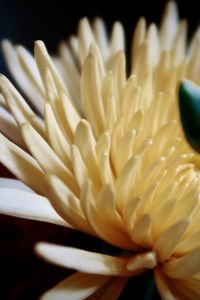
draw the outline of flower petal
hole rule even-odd
[[[35,59],[39,70],[43,83],[45,83],[46,70],[48,69],[53,79],[57,91],[62,91],[66,93],[66,95],[70,97],[69,93],[68,92],[67,87],[64,82],[47,51],[45,46],[43,42],[39,40],[35,42],[35,46],[34,49]]]
[[[38,111],[39,113],[43,114],[44,104],[44,95],[41,90],[40,85],[41,80],[38,76],[38,71],[34,60],[30,53],[24,48],[19,45],[17,49],[7,40],[2,41],[2,48],[5,59],[10,72],[15,80],[19,86],[30,100],[33,105]]]
[[[19,180],[15,179],[5,178],[0,178],[0,188],[5,188],[21,190],[29,192],[33,192],[29,187]]]
[[[73,176],[67,167],[59,158],[48,144],[37,132],[29,123],[24,123],[22,126],[22,133],[27,146],[32,154],[36,159],[41,166],[42,169],[48,174],[55,174],[66,182],[67,182],[68,186],[75,192],[77,192],[77,185]]]
[[[138,218],[138,219],[134,225],[133,228],[130,233],[131,237],[131,238],[133,241],[135,243],[141,246],[150,246],[152,242],[152,234],[151,230],[152,222],[152,216],[149,214],[144,214],[142,217]]]
[[[0,213],[13,216],[18,217],[40,221],[51,223],[67,227],[72,227],[60,217],[53,208],[49,202],[47,198],[40,196],[31,192],[12,188],[13,189],[7,188],[0,188]]]
[[[73,300],[82,300],[87,298],[108,281],[110,280],[110,277],[90,274],[85,274],[78,272],[77,272],[61,282],[56,286],[52,289],[45,293],[41,298],[41,300],[64,300],[68,299]]]
[[[128,235],[125,230],[121,229],[115,225],[110,223],[106,218],[102,217],[101,212],[98,211],[95,206],[95,200],[93,199],[91,182],[87,181],[89,182],[85,182],[85,184],[81,192],[81,205],[87,218],[87,219],[91,226],[98,236],[109,243],[121,248],[128,249],[133,249],[135,248],[134,243],[133,243]]]
[[[55,176],[52,175],[47,177],[47,180],[49,183],[50,188],[48,192],[49,194],[49,198],[52,204],[56,210],[59,214],[60,215],[77,229],[95,236],[95,234],[93,230],[87,221],[84,215],[80,206],[80,202],[79,200],[59,178]]]
[[[119,297],[124,287],[128,281],[128,278],[114,278],[111,280],[105,285],[98,290],[97,291],[96,293],[86,299],[87,300],[117,300]]]
[[[161,296],[163,300],[178,300],[171,292],[168,286],[167,282],[162,273],[157,267],[154,271],[154,275],[156,283],[156,285]]]
[[[162,265],[162,269],[164,273],[168,276],[172,278],[184,278],[197,273],[200,272],[200,248],[198,248],[188,253],[184,256],[180,258],[176,259],[172,261],[167,262]]]
[[[0,106],[0,128],[1,132],[15,143],[23,148],[25,147],[24,141],[23,141],[17,125],[12,115],[4,108]]]
[[[174,280],[171,282],[169,283],[172,285],[174,293],[178,296],[178,299],[185,300],[198,300],[200,299],[199,280],[200,279],[192,278],[187,278],[189,279],[176,280],[176,283]]]
[[[63,246],[41,242],[36,245],[36,252],[45,259],[50,262],[63,267],[70,268],[83,272],[87,273],[103,275],[109,276],[130,276],[131,272],[126,269],[126,266],[129,260],[128,258],[123,258],[106,255],[98,253],[91,252],[70,247]]]
[[[187,219],[183,219],[183,220],[177,222],[171,226],[165,231],[159,235],[159,237],[155,240],[154,245],[154,249],[157,254],[159,258],[160,262],[166,261],[175,250],[179,242],[183,236],[187,229],[190,223]]]
[[[101,183],[100,184],[99,167],[95,147],[96,142],[92,132],[92,129],[89,122],[85,120],[81,120],[78,125],[75,134],[75,143],[78,148],[87,167],[94,181],[95,185],[97,185],[97,187],[99,187]]]
[[[42,120],[37,116],[26,102],[17,90],[12,84],[5,76],[1,75],[0,78],[0,83],[1,93],[2,93],[7,104],[15,119],[18,124],[21,124],[25,122],[30,122],[31,125],[44,137],[45,137],[44,124]]]
[[[1,163],[11,171],[15,176],[21,180],[35,191],[39,192],[40,194],[44,194],[46,189],[44,174],[40,167],[36,161],[33,157],[10,141],[0,133],[0,159]]]
[[[129,261],[127,265],[127,269],[131,271],[136,270],[140,270],[141,272],[145,269],[152,269],[156,267],[157,263],[157,257],[155,252],[151,251],[147,252],[146,252],[139,254],[135,254]]]
[[[55,115],[50,104],[51,103],[46,103],[45,106],[45,123],[47,131],[50,144],[52,148],[65,165],[71,170],[70,151],[70,146],[67,140],[63,134],[61,129],[58,123]]]

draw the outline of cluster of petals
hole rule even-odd
[[[167,300],[177,299],[190,300],[200,299],[200,210],[199,202],[200,190],[199,156],[189,148],[182,132],[177,105],[177,86],[183,78],[187,78],[200,85],[200,31],[197,30],[189,45],[186,44],[187,34],[187,22],[179,20],[175,3],[169,1],[160,28],[153,24],[147,25],[145,19],[141,18],[136,27],[133,39],[130,68],[130,75],[127,76],[126,56],[124,50],[125,37],[122,25],[118,21],[114,24],[109,38],[102,19],[96,19],[91,25],[86,18],[80,21],[77,36],[73,36],[59,45],[59,55],[51,58],[42,41],[35,41],[34,56],[22,46],[15,46],[6,40],[2,45],[5,58],[9,69],[16,83],[22,92],[23,97],[6,77],[0,76],[0,162],[13,173],[17,179],[0,179],[0,213],[51,223],[71,228],[99,238],[108,243],[121,249],[121,255],[115,256],[42,242],[36,245],[36,252],[49,262],[77,271],[42,296],[43,300],[117,299],[121,293],[129,278],[151,269],[154,275],[156,285],[162,299]]]

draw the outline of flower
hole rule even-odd
[[[117,299],[130,277],[152,269],[162,299],[200,299],[200,219],[199,198],[200,194],[199,157],[188,145],[183,135],[178,112],[176,92],[177,84],[185,77],[198,84],[200,64],[199,45],[199,29],[195,34],[189,46],[186,46],[186,21],[179,22],[175,3],[169,1],[160,29],[153,24],[147,26],[143,18],[138,21],[133,40],[131,71],[129,76],[126,75],[126,60],[124,52],[124,33],[121,23],[115,23],[109,40],[102,21],[98,18],[91,26],[86,18],[80,21],[78,35],[70,38],[68,43],[62,43],[59,48],[60,57],[50,57],[42,41],[35,42],[34,57],[22,46],[15,47],[8,41],[3,41],[3,48],[6,60],[11,73],[19,86],[31,103],[26,102],[9,80],[2,76],[0,80],[0,86],[2,95],[0,111],[1,117],[0,160],[19,180],[1,179],[0,198],[0,211],[5,214],[52,223],[82,231],[98,238],[121,249],[121,254],[116,256],[42,242],[36,245],[36,252],[48,261],[78,271],[44,294],[42,299],[89,299]]]

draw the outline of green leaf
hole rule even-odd
[[[193,149],[199,153],[200,153],[200,88],[199,88],[192,82],[188,80],[184,80],[180,85],[179,90],[179,103],[180,115],[182,124],[186,139]]]

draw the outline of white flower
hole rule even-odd
[[[147,27],[144,19],[139,20],[133,39],[131,70],[130,76],[126,76],[126,60],[124,52],[124,35],[122,25],[115,23],[109,40],[103,22],[98,19],[91,26],[86,19],[80,21],[77,37],[71,37],[68,43],[61,43],[59,50],[59,56],[53,59],[49,56],[43,43],[39,41],[35,42],[34,57],[22,46],[15,47],[8,41],[3,41],[3,48],[8,67],[15,80],[31,104],[29,105],[5,77],[1,76],[0,85],[2,94],[0,112],[0,129],[4,133],[0,135],[0,160],[19,180],[0,179],[0,211],[5,214],[38,220],[73,228],[99,238],[124,250],[123,255],[117,257],[73,248],[45,243],[39,243],[36,247],[37,252],[45,259],[58,265],[78,271],[46,293],[41,299],[86,299],[117,299],[130,277],[152,269],[162,299],[200,299],[200,220],[199,197],[200,193],[199,158],[188,146],[182,134],[177,107],[176,88],[182,78],[186,77],[199,84],[200,61],[199,48],[199,31],[197,31],[190,45],[186,47],[186,22],[179,22],[175,4],[169,1],[160,30],[153,24]]]

